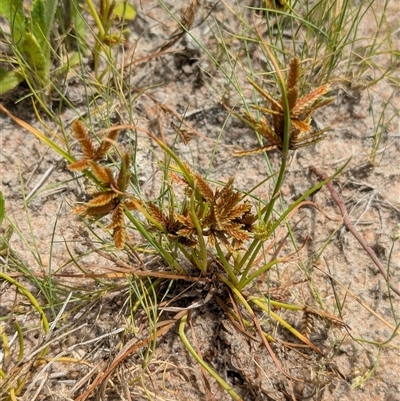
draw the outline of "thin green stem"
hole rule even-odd
[[[230,279],[236,286],[238,282],[238,281],[237,277],[228,260],[226,259],[224,254],[217,240],[215,240],[215,245],[217,252],[219,260],[222,264]]]
[[[221,387],[225,389],[234,400],[241,401],[242,399],[225,380],[224,380],[204,361],[198,354],[191,345],[185,333],[185,328],[189,314],[185,314],[180,320],[179,329],[179,334],[182,341],[185,346],[190,353],[199,364],[221,385]]]
[[[195,207],[195,203],[194,194],[190,201],[190,212],[191,218],[195,226],[197,233],[197,238],[199,245],[200,249],[201,259],[199,266],[204,276],[207,272],[208,256],[206,243],[203,236],[201,224],[196,213]]]
[[[143,237],[149,242],[163,258],[171,268],[179,273],[181,273],[185,270],[179,265],[178,261],[173,258],[162,246],[162,245],[155,241],[148,231],[139,220],[134,217],[127,209],[125,212],[125,214],[132,223]]]
[[[105,34],[106,34],[101,20],[99,15],[92,1],[93,0],[86,0],[86,3],[89,9],[90,13],[94,19],[97,27],[99,31],[99,37],[100,39],[104,38]]]
[[[290,138],[291,123],[290,118],[290,108],[286,89],[286,85],[282,73],[278,64],[277,60],[268,46],[261,38],[263,37],[259,34],[260,39],[263,46],[269,57],[271,62],[274,67],[277,79],[281,92],[281,96],[284,114],[283,119],[284,129],[283,136],[282,151],[281,164],[277,180],[266,212],[264,218],[265,223],[269,221],[272,214],[273,208],[283,182],[286,170],[286,166],[288,157]]]
[[[349,163],[351,159],[350,157],[343,166],[335,172],[332,176],[325,180],[318,183],[313,187],[307,191],[289,207],[287,209],[269,228],[267,233],[266,238],[268,238],[295,208],[300,205],[300,203],[310,196],[325,185],[342,172]],[[263,242],[257,239],[252,242],[249,248],[243,256],[238,264],[238,269],[241,270],[245,263],[248,263],[242,274],[241,284],[247,279],[245,278],[252,267],[255,260],[261,249]]]
[[[254,279],[263,273],[267,271],[282,261],[282,260],[277,259],[263,266],[252,274],[248,276],[249,268],[248,268],[243,272],[242,277],[237,286],[238,289],[241,290],[247,286]],[[251,266],[250,264],[248,267]]]
[[[40,318],[45,334],[49,332],[50,327],[46,316],[42,308],[36,299],[25,287],[15,280],[9,276],[2,272],[0,272],[0,278],[6,281],[17,288],[29,301],[36,310],[40,316]],[[44,356],[47,351],[47,346],[40,354],[40,356]]]

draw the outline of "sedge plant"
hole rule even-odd
[[[310,122],[312,112],[330,101],[321,99],[328,89],[326,85],[298,99],[297,79],[299,62],[295,59],[291,64],[286,80],[268,46],[264,45],[276,69],[277,79],[281,92],[280,102],[258,89],[272,104],[271,109],[257,109],[262,112],[272,114],[273,126],[264,116],[259,122],[248,114],[241,119],[279,148],[282,153],[281,166],[272,196],[259,211],[254,211],[247,194],[235,189],[233,178],[218,188],[213,188],[202,175],[194,171],[165,143],[147,131],[148,135],[163,149],[168,161],[166,179],[168,183],[163,196],[154,201],[145,201],[129,193],[131,178],[129,152],[122,152],[117,142],[119,130],[111,128],[97,147],[80,121],[74,121],[73,130],[83,155],[78,157],[68,156],[68,167],[71,171],[82,172],[96,183],[98,191],[91,194],[91,200],[75,209],[75,213],[95,218],[111,215],[111,223],[107,228],[113,230],[114,243],[118,249],[135,246],[126,234],[126,220],[137,230],[169,267],[171,273],[186,281],[192,277],[211,286],[209,301],[213,296],[232,322],[251,337],[257,336],[267,348],[278,367],[286,376],[292,376],[282,367],[268,343],[277,341],[272,335],[264,331],[257,316],[262,310],[316,353],[322,353],[310,340],[271,308],[275,307],[304,313],[306,309],[303,305],[288,304],[255,294],[252,290],[254,281],[274,267],[290,259],[293,254],[260,263],[260,256],[277,243],[277,237],[265,248],[272,235],[301,206],[302,202],[326,183],[322,182],[307,191],[277,218],[273,216],[273,205],[284,179],[288,153],[293,146],[309,144],[321,139],[323,132],[311,133]],[[184,333],[190,307],[181,319],[179,332],[183,343],[196,360],[222,385],[235,400],[241,398],[197,353]],[[103,162],[112,146],[119,151],[121,160],[117,175]],[[35,129],[25,126],[39,138],[46,141],[55,150],[60,149]],[[146,224],[130,211],[138,212],[147,220]],[[307,310],[308,313],[320,314],[327,318],[327,313]],[[159,281],[152,284],[153,291],[161,285]],[[183,191],[184,197],[180,199],[177,188]],[[259,87],[252,81],[251,86]],[[344,166],[334,175],[339,174]]]

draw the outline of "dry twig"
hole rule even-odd
[[[390,281],[386,269],[380,261],[373,250],[366,241],[357,230],[351,222],[345,205],[343,201],[338,194],[334,188],[332,182],[328,182],[327,186],[331,194],[332,198],[338,206],[342,215],[345,226],[350,231],[360,244],[366,251],[372,260],[378,268],[385,279],[389,286],[396,294],[400,296],[400,289],[396,288]],[[327,180],[328,178],[326,174],[322,171],[316,167],[312,166],[311,169],[319,178],[321,180]]]

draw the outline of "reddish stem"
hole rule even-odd
[[[386,269],[380,261],[373,250],[366,241],[356,229],[350,220],[345,204],[336,191],[332,183],[328,181],[327,186],[331,194],[332,198],[338,206],[342,215],[344,224],[348,230],[349,230],[368,254],[372,260],[378,268],[385,279],[389,286],[396,294],[400,296],[400,289],[397,289],[390,281]],[[311,170],[322,180],[327,180],[328,176],[322,171],[312,165]]]

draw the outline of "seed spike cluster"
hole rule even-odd
[[[102,191],[97,193],[84,205],[77,206],[74,210],[75,214],[99,217],[111,214],[111,222],[107,228],[112,229],[115,244],[118,249],[123,248],[126,240],[126,234],[124,218],[124,212],[125,208],[131,210],[136,209],[136,204],[130,196],[126,194],[126,189],[130,179],[130,157],[128,153],[124,153],[122,156],[121,166],[116,180],[111,168],[102,166],[97,162],[104,158],[118,135],[118,130],[111,130],[107,137],[103,139],[99,147],[96,149],[81,122],[75,121],[73,128],[76,137],[81,147],[84,157],[76,162],[69,165],[68,168],[72,171],[81,171],[85,169],[90,169],[102,186]]]
[[[74,211],[78,214],[92,216],[103,216],[111,213],[111,224],[106,228],[113,229],[113,235],[116,247],[120,249],[124,247],[126,237],[124,217],[124,212],[125,208],[131,210],[136,209],[135,203],[125,192],[128,183],[130,178],[129,167],[129,155],[124,153],[122,160],[117,181],[113,175],[111,169],[102,166],[92,160],[88,164],[96,178],[103,184],[104,190],[94,195],[92,199],[83,206],[80,206]]]
[[[152,217],[170,237],[187,246],[193,246],[197,245],[198,241],[196,237],[199,233],[196,227],[195,220],[199,222],[201,229],[201,235],[208,237],[211,247],[215,244],[216,239],[222,242],[230,251],[235,252],[241,245],[245,241],[249,238],[253,228],[253,224],[256,219],[251,213],[251,204],[248,202],[242,202],[242,195],[233,189],[233,179],[230,179],[221,189],[213,190],[206,180],[197,173],[191,173],[195,185],[191,189],[188,183],[184,179],[174,180],[180,184],[184,181],[188,188],[188,192],[194,201],[194,209],[185,208],[179,214],[171,210],[168,216],[163,213],[157,206],[151,203],[147,204],[147,210]]]
[[[98,147],[96,148],[83,125],[78,119],[73,124],[73,131],[77,139],[83,153],[83,157],[75,162],[68,165],[68,169],[72,171],[82,171],[90,167],[90,162],[97,162],[105,158],[107,153],[111,147],[113,142],[117,139],[119,131],[115,130],[110,131],[106,138],[103,139]]]
[[[286,84],[286,91],[289,105],[291,125],[289,143],[289,149],[295,149],[313,144],[323,138],[330,127],[314,132],[313,133],[311,124],[313,112],[317,109],[322,107],[332,102],[333,98],[322,98],[331,89],[329,84],[323,85],[313,90],[299,99],[299,93],[298,84],[300,73],[300,61],[295,57],[290,64]],[[250,155],[260,153],[274,149],[278,149],[282,150],[284,131],[284,115],[283,98],[277,101],[254,82],[249,79],[249,83],[269,102],[270,107],[266,108],[255,105],[251,107],[271,116],[269,120],[264,115],[258,120],[245,110],[242,116],[235,114],[241,120],[264,137],[269,143],[265,146],[248,151],[236,152],[235,155],[240,156]]]

